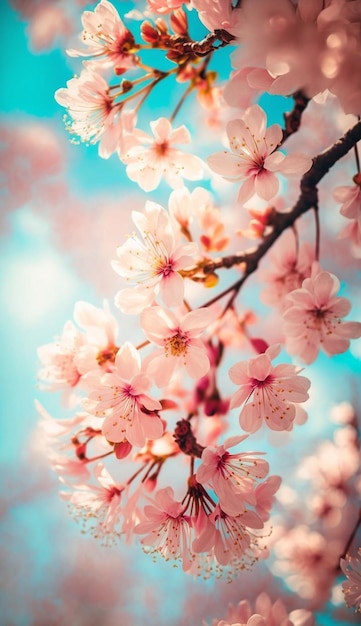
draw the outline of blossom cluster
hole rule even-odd
[[[325,90],[337,98],[345,113],[360,115],[361,94],[360,73],[347,71],[360,64],[360,2],[261,1],[234,3],[223,0],[148,0],[138,39],[109,0],[101,0],[92,11],[83,12],[82,47],[68,49],[69,56],[86,58],[81,73],[56,92],[56,101],[68,110],[67,130],[87,143],[98,143],[101,158],[116,154],[125,166],[126,176],[148,194],[164,182],[172,189],[166,207],[147,194],[143,209],[130,213],[136,230],[113,252],[112,268],[119,277],[119,290],[114,296],[117,317],[106,302],[102,309],[80,301],[56,342],[39,347],[39,385],[46,390],[61,391],[64,404],[75,413],[70,419],[54,419],[38,404],[50,463],[63,485],[62,497],[84,529],[110,546],[122,535],[129,542],[138,536],[145,551],[179,563],[185,572],[207,578],[213,573],[228,580],[273,551],[279,557],[274,572],[283,572],[290,587],[305,598],[312,598],[312,585],[327,597],[342,550],[341,539],[327,552],[321,532],[310,530],[310,518],[295,528],[278,529],[278,541],[272,539],[271,511],[277,493],[282,501],[282,477],[274,473],[262,450],[253,451],[253,432],[290,433],[307,420],[306,404],[312,394],[312,379],[307,367],[317,360],[321,351],[329,357],[347,352],[351,340],[361,337],[361,322],[348,320],[352,302],[342,294],[342,284],[320,256],[320,225],[316,185],[339,160],[361,139],[359,121],[340,141],[320,155],[284,148],[288,138],[298,130],[302,111]],[[337,527],[347,491],[357,498],[360,488],[351,479],[358,474],[356,442],[347,446],[348,457],[331,486],[332,472],[326,467],[333,451],[317,455],[319,492],[308,508],[321,520],[333,518]],[[193,144],[192,132],[184,125],[174,125],[175,117],[193,91],[208,116],[209,127],[224,128],[224,147],[204,158],[178,147]],[[214,622],[214,626],[240,623],[255,626],[278,623],[311,625],[313,620],[308,611],[288,614],[284,606],[263,596],[257,600],[254,613],[247,602],[229,610],[225,620]],[[352,186],[333,187],[334,198],[342,204],[340,215],[351,221],[338,235],[351,238],[353,256],[360,257],[361,208],[359,160]],[[158,84],[173,79],[187,88],[170,116],[158,116],[150,122],[152,136],[136,125]],[[251,326],[261,320],[256,306],[246,310],[239,297],[245,282],[255,271],[264,285],[259,298],[272,309],[276,328],[256,331]],[[295,97],[296,109],[285,117],[285,126],[267,123],[267,115],[257,98],[265,92]],[[189,189],[184,182],[208,179],[221,191],[225,181],[238,184],[231,220],[205,184]],[[232,49],[233,74],[223,87],[218,86],[216,72],[209,66],[219,47]],[[302,238],[301,217],[312,208],[315,216],[315,245]],[[187,14],[196,15],[210,32],[200,42],[190,38]],[[148,63],[152,50],[162,51],[170,69],[151,68]],[[289,189],[300,189],[298,202],[286,209],[279,192],[288,198]],[[131,315],[137,322],[132,338],[125,327]],[[253,217],[248,229],[239,226],[249,213]],[[260,240],[256,247],[248,247],[248,239]],[[228,269],[224,286],[219,276]],[[311,563],[317,576],[308,576]],[[302,573],[294,577],[292,566]]]

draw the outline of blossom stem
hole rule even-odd
[[[180,99],[175,108],[169,119],[169,120],[172,124],[175,118],[185,101],[188,96],[192,91],[194,88],[194,84],[190,83]]]
[[[320,240],[320,224],[319,215],[318,204],[313,207],[315,222],[315,259],[319,261]]]
[[[139,350],[148,345],[149,345],[150,341],[148,340],[146,340],[136,346],[136,349]]]
[[[84,462],[88,463],[96,461],[102,459],[111,455],[114,454],[114,450],[112,450],[108,452],[91,458],[86,459],[86,461]]]

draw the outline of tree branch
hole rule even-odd
[[[225,291],[223,295],[235,289],[239,288],[246,278],[256,270],[260,261],[273,244],[286,229],[293,226],[296,220],[310,209],[317,207],[317,185],[335,163],[352,149],[361,138],[361,122],[359,122],[351,129],[330,148],[314,158],[312,167],[303,177],[300,184],[301,192],[298,200],[290,212],[286,213],[276,213],[273,221],[271,233],[265,237],[258,247],[254,250],[224,257],[206,264],[202,268],[204,274],[214,273],[218,269],[226,268],[245,263],[245,269],[243,278]]]

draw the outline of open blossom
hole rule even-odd
[[[131,343],[125,342],[117,353],[112,371],[103,375],[98,385],[94,384],[94,389],[84,401],[83,405],[85,409],[103,420],[102,431],[108,441],[116,443],[128,440],[133,446],[143,447],[147,438],[156,439],[163,435],[163,425],[159,417],[155,412],[163,407],[161,403],[150,396],[146,393],[151,385],[150,379],[142,373],[139,353]]]
[[[141,541],[143,546],[148,546],[152,553],[159,554],[166,560],[182,560],[183,570],[187,571],[192,564],[193,559],[191,550],[192,532],[191,520],[189,516],[184,514],[184,504],[174,499],[174,491],[170,486],[157,491],[153,500],[150,500],[151,504],[144,506],[144,520],[135,526],[134,533],[145,535]]]
[[[132,133],[136,120],[136,115],[134,110],[123,111],[120,104],[115,103],[114,95],[110,92],[108,83],[99,73],[88,68],[83,69],[79,77],[75,77],[67,81],[67,87],[58,89],[55,94],[55,98],[58,103],[66,108],[71,120],[67,119],[66,126],[67,131],[84,142],[92,144],[99,143],[99,155],[103,158],[107,158],[114,152],[123,149],[125,138]]]
[[[256,599],[253,610],[249,602],[245,600],[240,601],[236,606],[232,604],[228,606],[225,620],[213,620],[212,626],[245,625],[250,626],[313,626],[314,620],[312,613],[304,609],[296,609],[288,613],[283,601],[279,598],[273,603],[271,599],[264,591]]]
[[[318,263],[314,262],[312,268],[311,276],[303,281],[302,287],[291,292],[287,297],[289,306],[283,315],[285,321],[284,330],[286,337],[286,348],[290,354],[297,355],[306,363],[310,363],[315,360],[321,348],[327,355],[338,354],[346,351],[349,347],[351,338],[357,338],[361,336],[361,323],[341,320],[350,312],[351,304],[345,297],[336,297],[340,287],[340,283],[336,276],[322,269]]]
[[[269,306],[275,307],[281,312],[288,308],[289,304],[286,298],[287,294],[301,286],[304,279],[310,276],[312,264],[314,260],[314,248],[307,242],[298,243],[294,234],[291,229],[285,230],[267,255],[267,259],[262,262],[258,275],[260,279],[265,285],[261,293],[261,300]]]
[[[231,454],[228,449],[247,439],[248,435],[227,438],[223,445],[215,447],[206,447],[203,451],[201,458],[202,462],[196,473],[197,481],[204,485],[210,484],[218,497],[222,510],[231,515],[236,515],[244,511],[245,502],[254,504],[256,500],[254,490],[257,484],[258,479],[264,478],[268,474],[269,465],[265,460],[257,458],[260,453],[250,452],[242,452]]]
[[[343,543],[337,537],[330,541],[322,534],[309,528],[306,524],[293,527],[282,536],[277,539],[273,548],[276,560],[272,565],[272,572],[281,577],[283,581],[301,597],[311,601],[313,606],[321,606],[329,596],[330,588],[334,582],[335,574],[339,561],[339,556],[343,548]]]
[[[192,5],[198,12],[199,18],[209,31],[213,32],[214,30],[223,29],[231,32],[237,21],[238,14],[241,13],[237,10],[233,9],[232,2],[227,0],[192,0]]]
[[[184,4],[188,3],[191,0],[147,0],[147,5],[151,11],[160,14],[166,14],[170,13],[176,9],[180,8]]]
[[[105,302],[103,308],[98,308],[87,302],[83,301],[79,301],[75,303],[74,312],[74,319],[77,324],[84,332],[85,340],[79,349],[76,358],[76,363],[79,370],[83,375],[100,367],[106,371],[110,363],[114,362],[114,357],[118,350],[116,343],[116,339],[118,330],[118,325],[116,319],[111,313],[107,302]]]
[[[337,187],[333,193],[334,197],[337,201],[342,203],[340,213],[349,220],[351,220],[340,233],[340,237],[346,238],[351,241],[352,251],[356,258],[361,258],[361,174],[359,174],[354,177],[355,184],[352,186],[345,186]]]
[[[185,153],[173,147],[174,144],[191,144],[191,135],[184,125],[173,129],[169,119],[162,117],[150,123],[153,137],[142,131],[135,129],[132,139],[129,143],[128,149],[119,155],[122,162],[127,165],[126,172],[130,180],[137,182],[144,191],[150,191],[158,187],[163,176],[172,189],[183,186],[183,178],[191,180],[198,180],[202,177],[204,169],[204,163],[199,157]]]
[[[240,514],[234,515],[229,515],[217,504],[211,514],[209,515],[207,523],[193,543],[193,550],[197,553],[210,553],[220,566],[225,567],[232,565],[232,573],[237,574],[239,570],[244,569],[245,565],[253,565],[258,557],[258,535],[253,531],[262,529],[264,525],[262,520],[255,512],[245,509]]]
[[[75,326],[70,320],[65,325],[61,336],[57,341],[41,346],[37,349],[38,356],[42,366],[38,373],[38,378],[42,388],[51,391],[62,390],[65,403],[72,403],[72,391],[79,382],[81,378],[81,373],[77,361],[77,357],[82,346],[85,345],[85,337]]]
[[[84,532],[90,532],[95,538],[99,539],[106,545],[112,545],[120,535],[121,496],[124,486],[116,484],[106,468],[102,463],[98,463],[94,468],[94,475],[100,486],[95,485],[88,483],[71,485],[72,491],[64,491],[60,493],[61,497],[69,503],[72,514],[75,519],[82,521]]]
[[[259,429],[264,419],[267,426],[273,430],[291,430],[296,416],[296,410],[295,403],[301,403],[307,400],[309,396],[307,392],[310,386],[310,381],[305,377],[298,375],[302,369],[291,364],[279,364],[273,367],[271,362],[280,352],[280,345],[273,345],[266,349],[265,353],[259,355],[247,361],[241,361],[230,368],[229,375],[231,380],[240,387],[234,394],[231,400],[231,408],[243,405],[239,418],[241,427],[248,432],[254,432]]]
[[[124,278],[135,283],[134,287],[122,289],[116,296],[115,303],[124,313],[137,313],[153,303],[155,294],[159,292],[166,306],[177,306],[182,303],[184,292],[184,281],[179,272],[194,263],[194,257],[198,246],[194,243],[180,244],[179,233],[166,211],[158,204],[148,201],[144,213],[133,211],[132,218],[142,237],[142,241],[138,236],[129,237],[125,243],[117,249],[117,259],[112,262],[113,269]]]
[[[361,613],[361,547],[360,545],[355,556],[346,555],[346,557],[340,560],[340,567],[347,579],[347,580],[342,583],[342,588],[345,598],[346,605],[349,607],[354,607],[357,611]]]
[[[106,371],[108,363],[113,361],[118,349],[115,342],[117,331],[117,324],[115,319],[111,314],[106,303],[103,309],[98,308],[86,302],[78,301],[74,309],[74,320],[82,330],[79,330],[70,320],[65,324],[62,335],[55,342],[44,345],[38,348],[38,355],[42,365],[38,375],[42,387],[52,391],[62,390],[69,401],[73,389],[83,380],[83,376],[90,371],[100,369]]]
[[[307,156],[300,154],[286,155],[277,149],[282,139],[282,130],[279,124],[274,124],[266,129],[266,114],[259,105],[251,105],[244,113],[241,119],[233,120],[227,123],[227,133],[230,147],[232,152],[224,151],[216,153],[208,157],[208,163],[212,170],[230,181],[244,180],[239,191],[238,200],[243,203],[250,199],[255,193],[261,198],[268,201],[276,195],[279,189],[279,182],[275,172],[285,175],[303,174],[311,167],[312,161]]]
[[[359,3],[345,0],[326,2],[319,0],[301,0],[296,3],[285,0],[263,0],[256,3],[251,0],[241,0],[240,17],[232,32],[241,43],[233,55],[233,66],[238,69],[249,66],[262,70],[266,69],[272,83],[267,87],[263,85],[261,89],[272,94],[290,95],[301,89],[310,98],[328,90],[338,98],[345,113],[360,114],[361,74],[355,70],[359,66],[361,57]],[[239,76],[238,92],[244,87]]]
[[[167,385],[177,367],[184,367],[189,376],[196,379],[205,375],[210,367],[210,362],[205,345],[200,338],[201,334],[214,319],[213,313],[207,308],[196,309],[185,314],[181,319],[172,312],[161,307],[153,306],[144,310],[140,317],[140,324],[148,340],[161,347],[153,351],[144,361],[144,366],[148,375],[154,378],[156,384],[160,387]]]
[[[88,47],[83,50],[67,49],[67,55],[76,57],[79,56],[92,58],[98,64],[105,66],[113,66],[116,73],[119,74],[135,64],[136,60],[134,56],[135,48],[135,42],[133,36],[123,23],[117,11],[111,2],[107,0],[101,0],[97,5],[93,11],[84,11],[82,17],[83,31],[81,35],[82,42]]]

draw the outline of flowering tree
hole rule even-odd
[[[291,602],[280,584],[250,600],[244,588],[239,604],[214,617],[213,626],[313,624],[312,612],[328,599],[342,570],[346,606],[361,609],[358,541],[360,480],[357,408],[345,403],[336,407],[334,437],[326,435],[314,455],[305,455],[298,466],[298,478],[308,482],[307,499],[289,497],[292,489],[286,467],[280,469],[261,444],[260,433],[269,437],[267,446],[302,438],[302,425],[317,413],[311,364],[348,352],[351,341],[361,337],[361,324],[351,310],[357,303],[357,287],[345,283],[345,266],[359,267],[361,255],[361,178],[358,144],[361,140],[361,2],[357,0],[206,0],[138,2],[130,14],[121,15],[122,3],[103,0],[83,13],[79,44],[66,50],[69,56],[84,58],[78,74],[57,90],[56,101],[66,109],[66,128],[74,141],[98,145],[99,158],[116,158],[128,177],[145,192],[143,209],[130,212],[135,229],[110,255],[112,269],[119,277],[119,290],[101,307],[79,300],[58,339],[39,348],[40,386],[49,391],[59,391],[72,416],[55,420],[38,401],[37,405],[48,444],[48,460],[62,483],[61,495],[84,530],[106,545],[139,540],[145,551],[177,564],[190,576],[232,581],[243,570],[255,571],[262,563],[293,592]],[[130,315],[135,321],[135,333],[126,332]],[[167,188],[166,202],[156,195]]]

